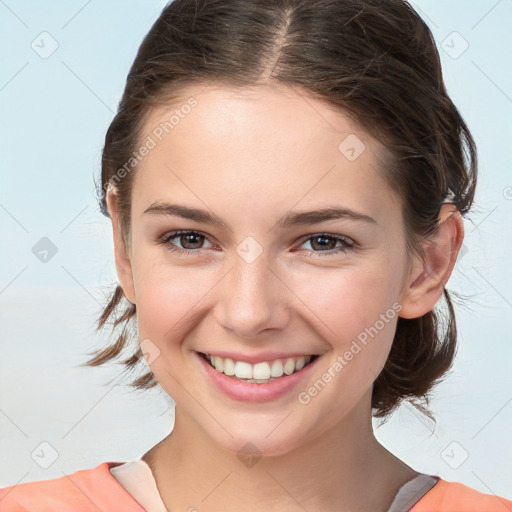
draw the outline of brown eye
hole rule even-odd
[[[352,249],[355,249],[355,243],[350,239],[337,235],[323,233],[311,236],[302,243],[304,244],[309,243],[311,248],[309,251],[317,255],[320,253],[326,253],[325,256],[332,255],[342,252],[346,252]]]
[[[188,249],[197,249],[201,246],[204,241],[204,236],[198,234],[193,233],[189,234],[179,235],[179,240],[183,248]]]
[[[167,247],[172,252],[193,255],[200,251],[203,247],[204,242],[208,240],[206,236],[198,232],[192,231],[177,231],[168,233],[159,239],[159,243]]]
[[[311,238],[311,245],[313,249],[317,250],[329,250],[334,248],[337,244],[337,240],[332,237],[324,236],[322,235]]]

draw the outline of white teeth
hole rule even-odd
[[[278,359],[271,362],[263,362],[252,364],[242,361],[234,361],[229,358],[225,359],[219,356],[214,356],[206,355],[207,358],[216,370],[229,376],[249,382],[264,383],[269,382],[284,375],[290,375],[302,369],[305,365],[311,361],[312,355],[304,356],[300,356],[296,358]]]
[[[225,375],[230,376],[234,376],[235,374],[235,365],[233,360],[229,358],[227,358],[223,360],[224,364],[224,368],[223,371]]]
[[[270,366],[268,362],[262,362],[255,364],[252,368],[252,378],[254,379],[265,380],[270,378],[271,376]]]
[[[235,376],[239,378],[249,379],[253,378],[252,371],[252,365],[246,362],[237,361],[235,365]]]
[[[220,372],[223,372],[224,368],[223,358],[217,356],[213,356],[212,359],[212,363],[216,369]]]
[[[276,380],[274,378],[266,379],[239,379],[235,377],[234,377],[235,379],[245,381],[243,382],[250,383],[259,383],[257,384],[264,383],[268,383],[274,381],[272,380]]]
[[[295,368],[295,362],[293,358],[288,358],[290,359],[287,359],[285,364],[283,368],[284,373],[288,375],[290,375],[294,372]]]
[[[271,371],[270,373],[271,377],[281,377],[283,374],[283,365],[281,361],[279,360],[275,360],[272,364]]]

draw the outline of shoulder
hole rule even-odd
[[[55,512],[61,512],[73,510],[80,510],[84,512],[122,510],[128,512],[143,512],[144,510],[135,500],[114,478],[110,472],[110,467],[117,465],[118,463],[104,462],[93,468],[81,470],[53,479],[22,483],[6,487],[0,489],[0,511],[5,512],[32,512],[36,511]]]
[[[416,504],[409,512],[512,512],[512,501],[496,495],[483,493],[464,484],[457,482],[450,482],[437,477],[438,481]]]

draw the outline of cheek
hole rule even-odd
[[[373,271],[346,268],[334,270],[327,279],[314,282],[305,276],[301,284],[301,298],[311,311],[307,319],[317,334],[323,337],[332,348],[332,354],[318,370],[311,380],[310,387],[302,390],[311,401],[316,395],[316,389],[323,389],[323,384],[318,387],[317,382],[327,383],[324,391],[318,394],[318,402],[338,412],[330,421],[336,421],[341,416],[349,412],[362,395],[368,391],[386,363],[393,340],[401,307],[396,298],[393,277],[377,269]]]
[[[350,341],[359,337],[364,341],[364,333],[376,326],[380,337],[388,337],[393,335],[393,325],[397,319],[397,308],[394,276],[382,270],[381,266],[377,265],[373,268],[349,267],[333,269],[323,269],[297,275],[295,281],[295,285],[301,300],[311,312],[310,316],[325,338],[335,347],[343,350]],[[381,320],[383,314],[385,318]]]
[[[310,265],[300,266],[281,276],[290,292],[284,300],[300,322],[304,321],[339,354],[349,350],[352,341],[357,340],[364,346],[374,340],[380,341],[371,343],[371,351],[377,359],[385,357],[390,347],[398,315],[393,305],[396,299],[398,277],[389,269],[399,269],[399,264],[391,265],[387,258],[369,257],[361,264],[347,264],[333,268]],[[136,293],[139,336],[141,340],[148,338],[154,341],[163,350],[176,350],[178,345],[194,329],[199,327],[204,318],[215,305],[211,298],[215,295],[215,303],[222,299],[221,293],[232,294],[228,288],[223,289],[220,281],[224,272],[201,270],[191,264],[171,264],[162,255],[150,250],[141,252],[134,254],[133,267]]]
[[[208,291],[213,287],[214,283],[210,284],[205,272],[195,272],[189,267],[173,265],[172,267],[166,262],[158,261],[141,258],[134,276],[136,292],[138,326],[140,339],[150,338],[163,349],[167,349],[170,341],[178,339],[191,327],[196,311],[200,309],[201,298],[207,296]]]

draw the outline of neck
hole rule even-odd
[[[371,419],[366,410],[353,411],[352,418],[334,426],[329,430],[303,444],[297,449],[277,457],[242,457],[215,444],[193,420],[177,408],[173,431],[143,457],[151,468],[163,501],[168,510],[198,510],[219,511],[228,509],[251,511],[295,511],[312,510],[337,511],[341,510],[383,512],[387,511],[399,487],[418,474],[383,447],[374,436]]]

